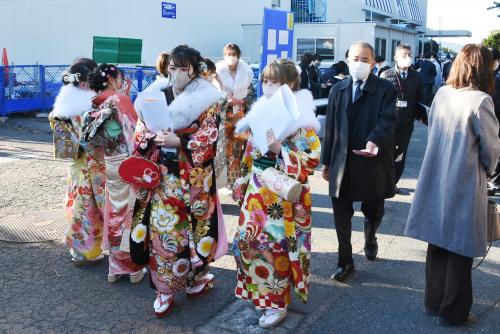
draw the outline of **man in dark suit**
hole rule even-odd
[[[395,179],[396,185],[399,180],[403,172],[407,152],[414,126],[414,119],[425,119],[423,115],[417,114],[417,102],[423,102],[423,84],[419,73],[411,69],[412,61],[412,54],[411,47],[407,44],[399,44],[396,48],[394,59],[396,63],[396,66],[382,73],[380,77],[385,79],[391,82],[397,91],[396,111],[397,119],[397,123],[394,134],[395,148]]]
[[[423,83],[424,91],[424,96],[425,104],[431,105],[433,97],[433,88],[435,80],[437,73],[435,65],[430,61],[431,55],[430,51],[424,54],[424,60],[419,62],[419,68]]]
[[[310,88],[311,91],[314,99],[318,99],[321,98],[321,89],[326,88],[326,84],[322,83],[320,74],[319,67],[321,64],[322,59],[320,55],[318,54],[314,54],[313,59],[309,68],[309,72]]]
[[[351,235],[352,230],[351,219],[354,213],[353,202],[362,201],[361,209],[365,217],[364,227],[365,237],[365,255],[370,260],[375,260],[378,250],[376,232],[384,214],[384,199],[394,196],[394,180],[393,131],[396,121],[395,107],[396,99],[396,90],[387,80],[381,79],[372,74],[375,56],[373,46],[364,42],[356,42],[350,47],[348,60],[350,77],[334,85],[329,96],[324,140],[321,161],[324,165],[322,170],[323,178],[329,182],[329,194],[332,198],[335,225],[339,247],[339,255],[337,268],[331,279],[344,281],[354,270],[352,254]]]

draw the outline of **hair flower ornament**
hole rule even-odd
[[[80,73],[76,73],[64,72],[63,75],[63,81],[67,83],[71,83],[80,82],[79,79],[79,78],[81,75]]]

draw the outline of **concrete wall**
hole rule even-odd
[[[22,0],[0,1],[0,47],[7,47],[9,60],[17,64],[32,64],[36,62],[44,64],[65,64],[80,56],[92,56],[93,36],[136,38],[143,40],[142,60],[144,65],[154,65],[158,52],[170,49],[181,43],[187,43],[201,51],[204,56],[211,57],[221,56],[222,47],[229,42],[243,43],[242,23],[261,23],[263,7],[271,7],[271,0],[212,0],[208,1],[192,0],[162,0],[177,3],[177,19],[161,18],[161,0],[138,1],[134,0],[38,0],[34,1]]]

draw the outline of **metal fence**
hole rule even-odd
[[[294,14],[294,21],[298,23],[305,23],[326,22],[327,12],[327,0],[292,0],[291,5],[291,9]]]
[[[44,111],[51,110],[56,96],[62,84],[62,73],[70,66],[66,65],[15,65],[13,66],[0,66],[0,117],[6,116],[12,113],[37,110]],[[131,93],[131,98],[134,100],[138,92],[142,91],[154,81],[156,76],[156,70],[153,68],[143,68],[121,67],[126,76],[132,80]]]
[[[0,118],[16,112],[37,111],[47,111],[52,109],[53,104],[62,84],[62,73],[70,66],[66,65],[15,65],[11,66],[0,66]],[[130,93],[132,100],[135,100],[137,93],[142,91],[147,87],[155,80],[157,73],[154,68],[144,67],[120,67],[126,77],[130,78],[132,82]],[[258,79],[259,73],[258,68],[253,68],[254,72],[254,87],[258,89]]]

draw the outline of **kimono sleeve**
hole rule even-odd
[[[321,145],[320,141],[316,133],[313,129],[300,129],[298,133],[293,137],[291,145],[283,145],[281,153],[284,159],[285,167],[287,173],[296,175],[299,182],[304,183],[308,180],[308,175],[313,174],[315,168],[320,163]]]
[[[252,154],[254,150],[252,143],[248,141],[244,152],[240,167],[241,171],[240,172],[240,176],[235,181],[232,196],[233,200],[237,202],[238,206],[241,206],[245,195],[250,178],[253,161],[254,158]]]
[[[219,104],[214,104],[205,112],[198,129],[191,135],[187,138],[181,136],[181,145],[186,152],[190,152],[193,164],[196,167],[204,167],[208,161],[215,159],[216,151],[215,144],[218,137],[218,126],[217,117],[219,108]]]

